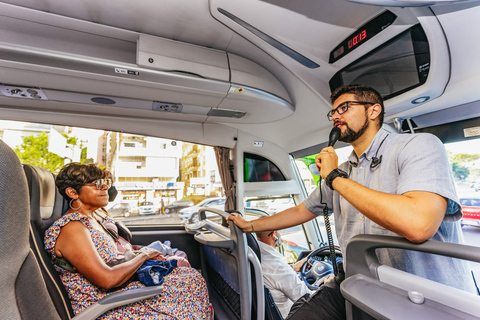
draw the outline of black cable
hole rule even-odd
[[[323,197],[321,187],[321,183],[322,179],[320,175],[319,183],[320,201],[320,203],[325,206],[323,208],[323,212],[325,227],[327,234],[328,244],[330,253],[330,257],[335,277],[336,276],[338,275],[338,269],[336,261],[336,256],[335,249],[333,241],[333,237],[328,213],[328,208],[327,204],[323,202]]]

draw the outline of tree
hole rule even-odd
[[[31,135],[24,138],[22,144],[14,149],[15,152],[22,163],[31,165],[46,169],[54,173],[58,173],[60,169],[64,166],[64,159],[56,154],[48,151],[48,136],[44,131],[38,136]],[[63,134],[67,139],[67,143],[74,146],[78,144],[78,139],[74,137],[69,137],[65,134]],[[81,164],[86,161],[86,146],[84,149],[82,143],[79,144],[82,149],[82,154],[83,158],[80,159]]]
[[[469,154],[461,153],[459,154],[451,155],[450,158],[452,163],[459,163],[472,162],[477,160],[480,159],[480,155],[478,154]]]
[[[468,168],[465,167],[460,165],[457,163],[453,163],[452,166],[452,170],[455,177],[455,178],[460,179],[464,179],[468,176],[470,172]]]
[[[22,144],[14,149],[15,152],[23,164],[27,164],[32,165],[39,167],[44,168],[54,173],[58,173],[59,170],[63,167],[64,163],[64,159],[57,155],[48,151],[48,136],[44,131],[40,135],[36,136],[33,135],[25,137]]]

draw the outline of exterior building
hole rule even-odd
[[[0,123],[0,138],[8,145],[13,149],[18,146],[22,144],[24,138],[32,135],[37,136],[44,132],[48,134],[52,129],[53,125],[41,124],[24,122],[14,121],[6,121],[2,120]],[[63,132],[63,130],[59,132]]]
[[[191,198],[194,202],[198,202],[207,197],[218,196],[223,196],[223,190],[213,148],[208,146],[200,145],[196,144],[184,143],[183,146],[181,161],[181,180],[185,182],[185,186],[184,190],[185,194]]]
[[[107,159],[107,170],[110,170],[114,176],[116,188],[121,192],[121,198],[115,202],[127,202],[135,205],[146,201],[153,202],[156,207],[160,208],[160,204],[163,197],[165,206],[175,200],[183,198],[183,183],[179,182],[179,161],[181,157],[182,147],[182,143],[173,140],[122,133],[109,133],[108,141],[110,146],[109,155]]]

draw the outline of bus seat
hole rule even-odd
[[[260,251],[255,251],[248,246],[248,242],[254,247],[258,245],[252,235],[245,234],[230,220],[227,227],[206,219],[206,211],[215,213],[226,219],[230,214],[221,210],[206,207],[199,210],[200,222],[193,225],[186,225],[186,230],[195,234],[195,239],[201,244],[202,266],[202,271],[207,281],[211,302],[215,310],[216,319],[238,319],[261,320],[265,319],[265,304],[263,278],[259,259]]]
[[[2,254],[0,260],[0,281],[2,289],[0,291],[0,307],[2,318],[11,320],[22,319],[60,319],[56,314],[54,306],[49,297],[37,260],[31,250],[29,243],[29,228],[30,214],[27,182],[20,162],[13,150],[0,139],[0,250]]]
[[[30,243],[32,250],[40,264],[41,271],[47,287],[50,297],[54,304],[56,310],[61,319],[71,319],[74,314],[69,298],[58,274],[50,262],[50,257],[44,248],[44,238],[45,230],[66,211],[66,202],[60,194],[55,186],[54,175],[50,172],[44,169],[29,165],[23,165],[24,171],[27,178],[30,200],[30,210],[31,214],[30,223]]]
[[[264,285],[265,309],[265,320],[282,320],[283,316],[276,305],[274,300],[268,287]],[[261,251],[257,240],[254,235],[250,233],[246,233],[247,244],[252,250],[256,255],[261,264]],[[253,277],[257,276],[252,271],[252,283],[255,282]],[[256,292],[254,292],[253,301],[256,301]],[[250,267],[253,269],[253,266]]]
[[[38,261],[41,272],[35,279],[44,279],[47,284],[48,292],[45,297],[52,306],[48,316],[42,317],[37,317],[33,316],[32,319],[76,319],[80,320],[87,319],[93,319],[98,317],[110,309],[147,298],[161,293],[163,286],[157,286],[147,287],[119,292],[112,293],[101,299],[86,310],[75,316],[71,307],[70,301],[63,285],[58,275],[50,261],[48,253],[44,250],[43,239],[45,230],[68,209],[67,204],[56,188],[53,174],[44,169],[28,165],[24,165],[24,176],[27,176],[30,198],[31,215],[30,224],[30,239],[31,251],[35,252],[36,261]],[[28,199],[27,193],[24,199]]]

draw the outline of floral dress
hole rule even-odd
[[[178,267],[166,276],[164,280],[162,293],[156,296],[110,310],[97,319],[211,319],[213,314],[204,278],[194,268]],[[71,221],[79,221],[90,231],[92,240],[100,256],[105,263],[114,259],[116,255],[116,246],[112,239],[106,234],[95,229],[87,216],[79,213],[71,213],[63,216],[58,220],[45,232],[45,247],[47,251],[53,254],[56,241],[63,227]],[[78,314],[100,299],[111,293],[95,285],[84,277],[81,273],[67,271],[56,265],[54,265],[70,297],[74,313]],[[138,281],[133,281],[120,291],[143,287],[146,286]]]

